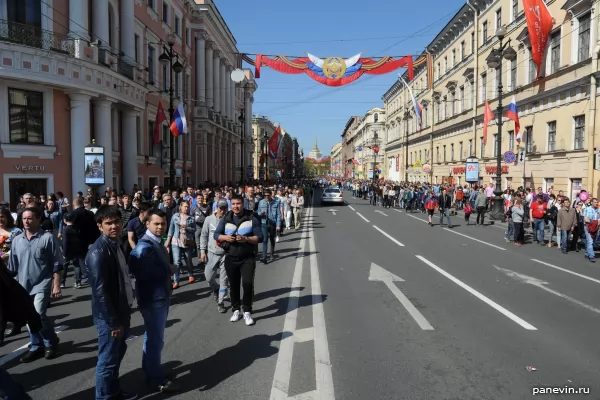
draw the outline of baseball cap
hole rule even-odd
[[[228,202],[224,199],[220,199],[217,203],[217,207],[220,208],[227,208],[229,207]]]

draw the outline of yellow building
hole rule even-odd
[[[265,161],[269,163],[269,168],[273,167],[273,161],[268,157],[263,157],[261,156],[267,152],[266,148],[268,140],[274,132],[277,126],[266,116],[254,115],[252,119],[252,134],[254,150],[253,155],[254,177],[256,179],[263,179],[264,175],[264,171]]]
[[[383,96],[387,118],[386,168],[392,171],[390,178],[397,180],[421,181],[465,183],[465,159],[470,156],[479,157],[480,183],[494,182],[496,171],[496,153],[512,150],[517,156],[517,162],[508,164],[503,162],[502,188],[519,186],[561,189],[571,196],[583,188],[597,194],[599,173],[594,174],[593,165],[594,146],[600,146],[595,130],[597,119],[595,105],[598,91],[595,80],[598,73],[597,53],[600,49],[597,35],[599,3],[588,0],[548,0],[547,5],[555,21],[551,34],[539,80],[535,81],[536,67],[531,58],[531,48],[521,0],[469,0],[427,47],[424,56],[430,56],[433,62],[428,66],[425,62],[415,69],[415,77],[409,84],[422,109],[422,126],[418,124],[408,92],[400,82],[395,83]],[[513,121],[503,118],[500,149],[496,147],[497,122],[489,124],[486,145],[483,136],[483,107],[486,99],[497,116],[498,84],[501,78],[503,89],[503,114],[514,95],[519,109],[521,143],[517,144]],[[488,58],[492,50],[500,45],[495,33],[499,27],[506,27],[504,40],[518,53],[514,61],[503,59],[500,68],[488,68]],[[408,146],[404,143],[408,131]]]
[[[376,176],[387,179],[386,169],[384,169],[386,148],[386,110],[379,107],[375,107],[366,112],[365,116],[359,117],[355,116],[350,118],[342,134],[342,157],[348,162],[346,176],[353,176],[360,179],[372,179],[374,167]],[[356,160],[357,164],[348,163],[351,159]],[[372,149],[377,148],[377,153]]]
[[[331,148],[330,155],[330,168],[332,176],[343,176],[345,166],[342,157],[342,142],[338,142]]]

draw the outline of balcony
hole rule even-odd
[[[58,35],[50,31],[44,30],[40,28],[4,20],[0,20],[0,41],[8,42],[25,46],[37,48],[51,51],[75,57],[75,43],[73,39],[66,36]]]

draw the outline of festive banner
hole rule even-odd
[[[256,54],[256,61],[244,55],[244,60],[255,66],[255,78],[260,78],[261,67],[266,66],[279,72],[290,74],[305,74],[318,82],[328,86],[342,86],[354,82],[364,74],[386,74],[403,67],[407,68],[409,80],[414,78],[414,66],[427,61],[424,57],[414,62],[412,56],[406,56],[398,58],[387,56],[378,59],[361,57],[361,53],[347,59],[339,57],[328,57],[323,59],[308,53],[307,57],[292,58],[281,55],[272,58],[261,54]]]

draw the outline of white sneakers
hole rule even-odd
[[[246,312],[243,313],[243,318],[245,322],[246,325],[249,326],[254,325],[254,321],[251,314],[252,313]],[[237,310],[236,309],[230,319],[230,322],[235,322],[239,321],[242,317],[241,311]]]
[[[243,317],[247,326],[249,326],[254,325],[254,321],[252,317],[250,312],[244,312],[244,313]]]

